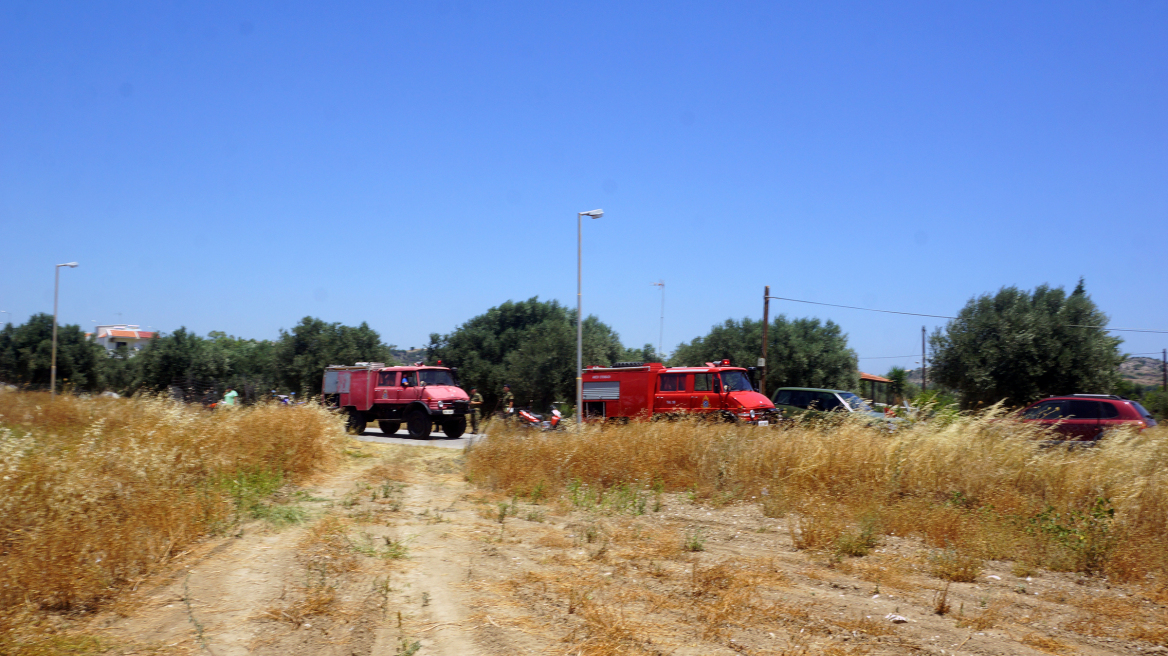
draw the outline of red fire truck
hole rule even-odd
[[[749,423],[764,426],[774,422],[779,416],[770,400],[755,390],[750,378],[751,370],[730,366],[729,359],[716,363],[707,363],[702,367],[666,367],[659,363],[618,363],[611,367],[594,366],[586,368],[583,374],[583,388],[584,416],[586,420],[621,418],[627,420],[691,413],[708,414],[728,421]]]
[[[382,432],[388,435],[396,434],[404,420],[412,438],[429,439],[434,423],[438,424],[448,437],[458,438],[466,431],[469,396],[457,386],[451,369],[439,366],[401,366],[387,367],[382,363],[358,363],[353,366],[331,365],[325,369],[323,385],[324,405],[346,412],[346,428],[350,434],[362,434],[368,422],[377,421]]]

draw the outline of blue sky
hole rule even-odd
[[[623,3],[198,3],[176,2],[61,3],[2,0],[0,17],[0,311],[16,323],[52,308],[53,264],[78,260],[80,268],[62,270],[61,320],[68,323],[119,322],[271,339],[306,315],[352,324],[366,321],[396,346],[416,346],[501,302],[537,296],[575,305],[577,212],[603,207],[607,215],[584,226],[584,307],[618,330],[627,346],[659,341],[659,279],[666,283],[664,342],[667,350],[728,318],[760,317],[764,284],[777,296],[942,315],[955,314],[969,298],[1008,285],[1073,287],[1081,275],[1113,326],[1168,330],[1164,246],[1168,230],[1168,2]],[[771,312],[835,320],[863,359],[918,352],[921,327],[945,322],[774,301]],[[1168,335],[1121,333],[1127,352],[1159,351]],[[879,373],[904,360],[864,359],[860,368]]]

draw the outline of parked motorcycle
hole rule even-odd
[[[534,430],[547,431],[553,431],[561,428],[562,414],[558,409],[553,408],[547,416],[533,413],[527,409],[519,409],[515,413],[521,425],[523,425]]]

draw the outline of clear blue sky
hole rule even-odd
[[[80,261],[62,272],[61,321],[90,327],[92,320],[271,339],[306,315],[352,324],[366,321],[390,343],[413,347],[508,299],[544,298],[575,305],[577,212],[603,207],[607,216],[584,225],[585,310],[613,326],[628,346],[658,341],[661,279],[666,282],[665,350],[728,318],[761,317],[761,292],[816,301],[952,315],[971,297],[1005,285],[1074,287],[1080,275],[1114,326],[1168,330],[1165,248],[1168,223],[1168,2],[624,3],[240,3],[63,3],[4,0],[0,7],[0,307],[15,322],[52,309],[53,264]],[[945,322],[775,302],[771,313],[834,319],[863,359],[918,352],[921,328]],[[1159,351],[1168,335],[1122,334],[1128,352]],[[862,360],[860,368],[878,373],[906,360]]]

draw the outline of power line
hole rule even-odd
[[[913,316],[950,319],[956,319],[956,317],[941,315],[936,315],[868,308],[867,308],[826,303],[771,296],[771,299],[787,301],[850,309],[886,313]]]
[[[771,299],[833,307],[865,311],[932,318],[957,319],[957,317],[944,315],[937,315],[889,310],[859,307],[811,301],[781,297],[767,296]],[[1067,327],[1095,328],[1110,331],[1168,334],[1168,330],[1131,329],[1127,328],[1109,328],[1105,326],[1099,326],[1072,324],[1066,324]]]
[[[892,356],[874,356],[857,358],[861,360],[868,359],[893,359],[914,357],[919,358],[921,354],[912,354],[914,355]]]

